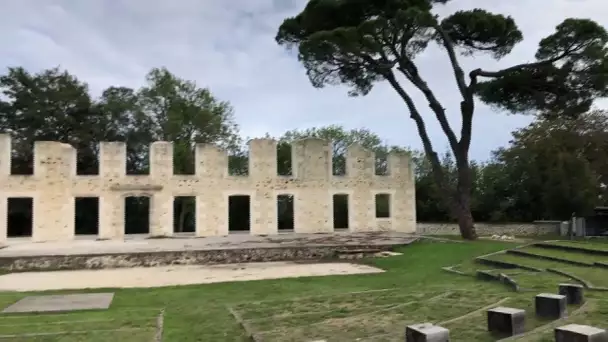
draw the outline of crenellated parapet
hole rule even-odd
[[[70,240],[74,238],[74,197],[98,197],[100,205],[99,218],[99,238],[120,239],[124,234],[124,198],[130,196],[147,196],[151,198],[150,217],[150,234],[156,236],[168,236],[173,234],[173,199],[177,196],[196,196],[196,236],[218,236],[228,234],[228,197],[235,195],[250,195],[251,214],[250,221],[252,235],[277,234],[277,195],[294,195],[295,231],[305,233],[333,231],[333,197],[336,193],[349,195],[349,229],[356,231],[385,230],[407,232],[415,232],[414,176],[409,154],[391,153],[388,158],[389,174],[384,176],[375,175],[375,154],[359,145],[349,146],[346,157],[346,175],[332,176],[332,146],[330,142],[315,138],[299,140],[292,144],[292,176],[277,175],[277,141],[270,139],[254,139],[249,142],[249,174],[245,176],[233,176],[228,174],[228,153],[211,144],[197,144],[195,148],[195,173],[191,175],[173,174],[173,144],[169,142],[153,142],[150,147],[150,171],[148,175],[126,175],[126,144],[121,142],[101,142],[99,148],[99,175],[76,175],[76,151],[72,146],[58,142],[40,141],[34,144],[34,175],[10,175],[11,139],[7,134],[0,134],[0,218],[6,217],[7,197],[32,197],[34,205],[33,241]],[[390,194],[391,218],[375,218],[375,194]],[[0,241],[6,238],[6,219],[0,221]]]

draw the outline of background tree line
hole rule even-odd
[[[161,140],[174,142],[174,170],[180,174],[194,174],[194,143],[215,143],[230,153],[229,172],[234,175],[245,175],[248,171],[247,151],[229,103],[216,99],[208,89],[174,75],[164,68],[150,70],[142,88],[109,87],[97,98],[92,97],[86,84],[64,70],[57,68],[31,73],[22,68],[10,68],[0,79],[0,132],[10,133],[13,139],[12,174],[30,174],[33,169],[33,142],[39,140],[55,140],[71,144],[78,150],[77,163],[78,174],[96,174],[98,170],[98,142],[103,141],[123,141],[127,143],[127,173],[144,175],[149,169],[148,149],[151,142]],[[608,114],[595,109],[573,118],[561,116],[542,116],[528,126],[514,132],[510,144],[493,152],[489,161],[471,163],[472,186],[471,209],[476,221],[530,221],[538,219],[567,219],[573,211],[580,215],[588,214],[594,206],[608,205]],[[345,170],[345,154],[347,146],[356,142],[375,152],[377,157],[376,172],[381,175],[387,171],[386,156],[391,150],[411,152],[416,172],[417,215],[419,221],[455,221],[433,177],[432,167],[423,152],[399,146],[387,146],[378,135],[366,129],[347,130],[339,125],[288,131],[278,138],[278,174],[291,173],[290,142],[307,137],[316,137],[334,141],[333,174],[343,174]],[[135,198],[127,206],[127,233],[145,232],[148,224],[146,199]],[[194,231],[194,203],[192,199],[178,198],[175,203],[175,231]],[[27,233],[31,215],[27,202],[17,201],[10,208],[11,234]],[[77,221],[84,230],[79,233],[91,233],[87,227],[96,227],[96,202],[83,200],[77,203]],[[440,162],[448,182],[457,183],[458,171],[451,152],[445,152]],[[288,209],[290,199],[283,199],[284,203],[279,203],[280,223],[292,220],[293,212]],[[245,202],[238,202],[234,211],[248,213]],[[233,215],[238,220],[246,220],[248,215]]]

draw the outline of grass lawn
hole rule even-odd
[[[501,261],[518,264],[519,265],[537,268],[541,269],[554,268],[559,268],[563,266],[569,266],[569,264],[565,264],[561,262],[533,258],[525,256],[513,254],[505,253],[500,253],[485,258],[487,259]],[[483,267],[488,267],[486,266],[480,266]]]
[[[567,240],[553,241],[548,243],[558,245],[565,246],[569,246],[597,250],[604,251],[608,251],[608,239],[591,239],[587,240],[573,240],[571,241]]]
[[[519,249],[522,251],[538,255],[543,256],[553,257],[562,259],[593,264],[593,262],[608,262],[608,256],[587,254],[578,252],[569,251],[536,247],[526,247]]]
[[[452,341],[493,341],[497,338],[486,333],[485,309],[500,305],[527,309],[527,331],[544,326],[550,322],[535,319],[533,305],[535,294],[541,292],[557,292],[557,284],[567,279],[549,273],[535,274],[518,270],[507,270],[526,287],[539,292],[514,292],[502,284],[477,280],[473,277],[460,276],[443,271],[441,267],[462,263],[464,268],[474,271],[475,266],[471,261],[474,257],[509,248],[516,247],[515,243],[486,240],[466,243],[436,242],[418,242],[402,249],[403,255],[385,258],[371,259],[365,262],[387,270],[383,274],[322,277],[242,282],[149,289],[131,289],[117,290],[110,310],[57,314],[31,315],[0,315],[0,335],[61,331],[81,331],[89,333],[76,335],[0,338],[0,341],[135,341],[150,341],[154,338],[157,314],[164,308],[163,341],[246,341],[247,335],[231,314],[228,308],[239,314],[256,333],[266,341],[308,341],[318,339],[333,341],[402,341],[405,324],[427,322],[438,323],[450,329]],[[587,291],[586,295],[589,300],[585,308],[571,307],[569,321],[589,322],[606,329],[605,316],[608,310],[607,294]],[[29,294],[21,293],[0,293],[0,308],[8,305]],[[552,341],[552,329],[548,328],[528,337],[529,341]],[[488,268],[479,264],[480,269]]]

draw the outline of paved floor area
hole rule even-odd
[[[27,239],[19,238],[9,239],[5,247],[0,249],[0,258],[5,257],[39,256],[50,255],[86,255],[121,253],[155,252],[172,251],[232,249],[257,248],[288,247],[300,246],[305,247],[337,245],[404,245],[410,243],[416,239],[415,235],[405,233],[387,232],[361,233],[337,232],[326,234],[305,234],[287,233],[270,236],[254,236],[247,234],[232,234],[228,236],[198,238],[190,236],[178,236],[170,238],[154,239],[149,239],[147,235],[132,235],[123,240],[114,240],[98,241],[93,237],[83,237],[79,236],[76,240],[67,242],[54,242],[34,243]]]
[[[75,294],[59,295],[28,296],[9,306],[1,312],[5,313],[48,312],[62,312],[79,310],[102,309],[108,309],[114,297],[114,293],[110,292],[106,293]]]
[[[98,288],[141,288],[225,282],[317,276],[383,273],[381,269],[365,265],[346,263],[316,263],[269,262],[265,263],[251,263],[220,265],[172,266],[141,268],[133,268],[111,269],[13,273],[0,276],[0,291],[35,291]]]

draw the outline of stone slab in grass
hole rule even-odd
[[[584,301],[583,286],[578,284],[565,284],[563,283],[558,285],[559,291],[558,289],[560,295],[565,295],[567,299],[567,304],[574,304],[579,305],[583,303]]]
[[[574,324],[570,324],[565,326],[559,327],[554,330],[555,341],[560,342],[604,342],[608,341],[608,333],[606,330],[590,326],[584,325]]]
[[[39,312],[61,312],[81,310],[102,309],[108,309],[113,299],[114,293],[91,293],[87,294],[50,295],[48,295],[26,297],[11,305],[4,309],[1,313],[16,313]]]
[[[525,310],[521,309],[505,307],[498,307],[487,310],[487,327],[489,332],[498,333],[508,336],[512,336],[522,334],[525,330]]]
[[[567,304],[567,299],[565,295],[559,295],[548,293],[540,293],[535,298],[535,303],[536,315],[539,317],[556,319],[560,319],[566,316]]]
[[[445,328],[428,323],[423,323],[421,324],[416,324],[407,326],[405,334],[406,337],[405,342],[450,342],[449,334],[449,330]]]

